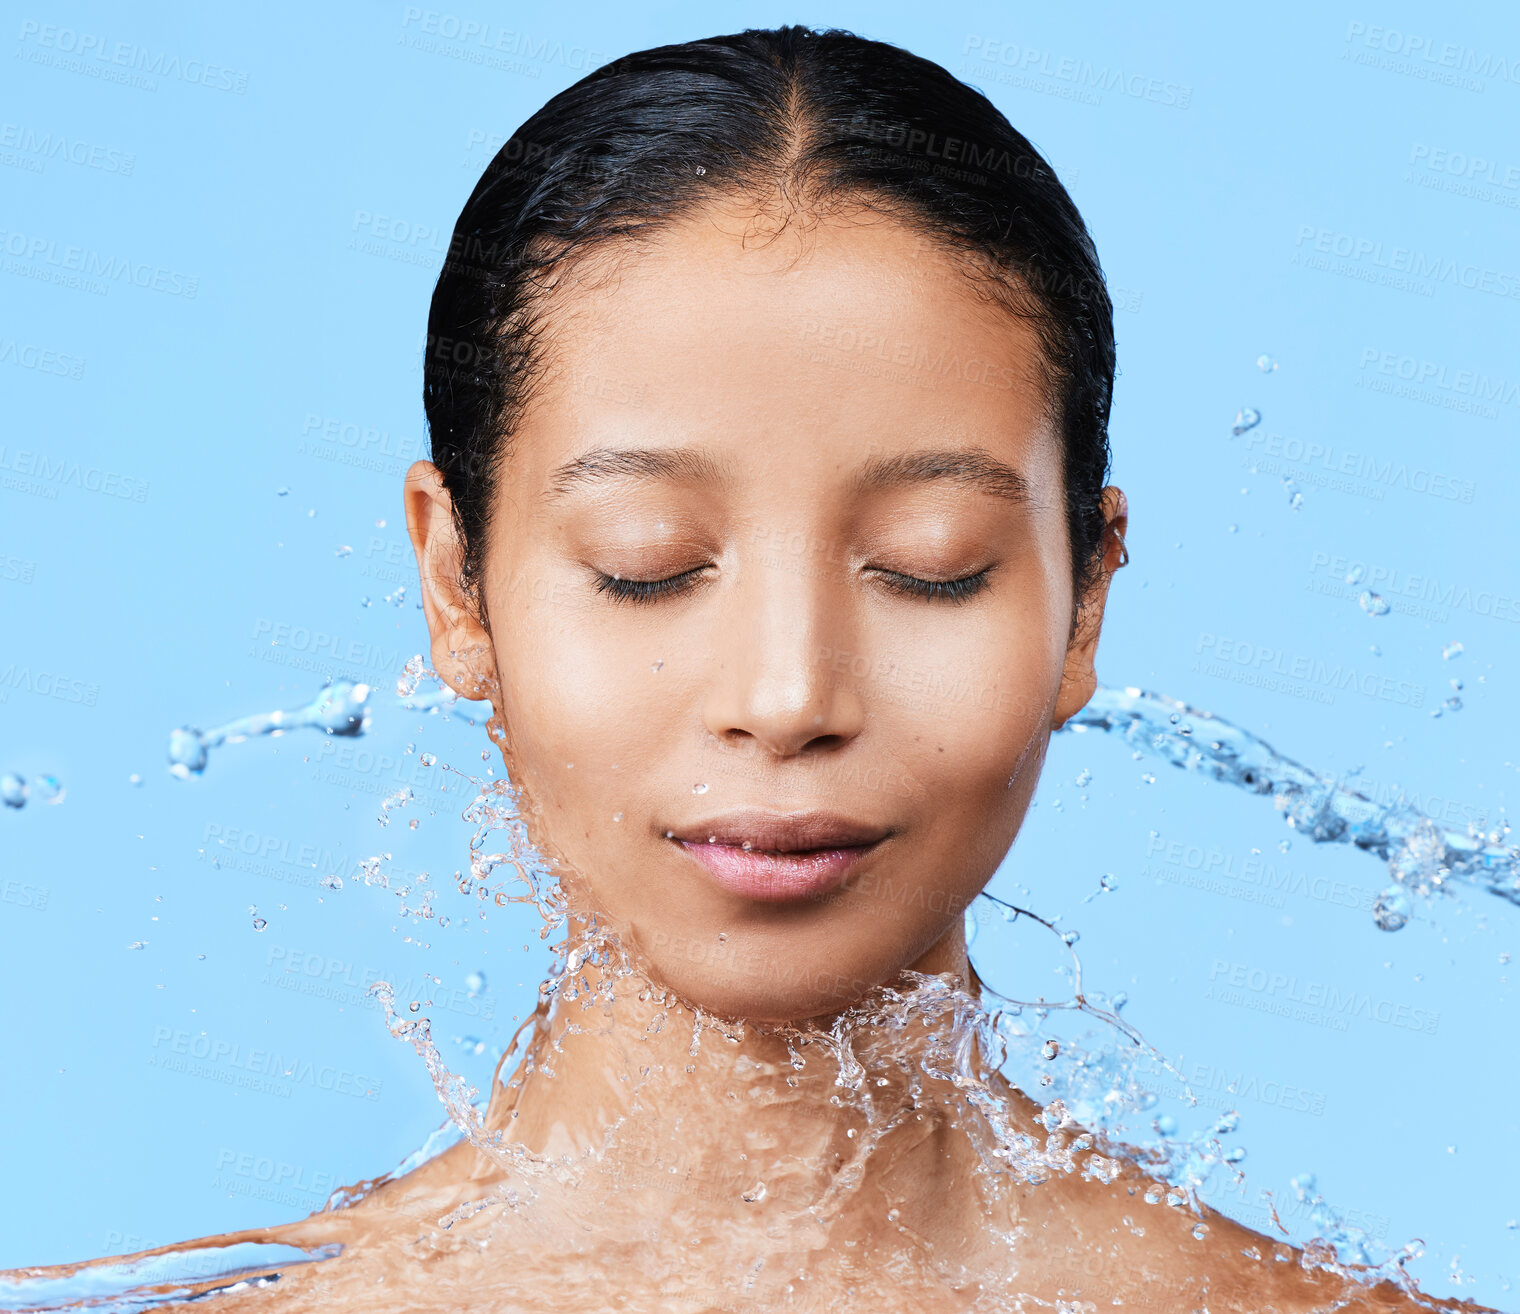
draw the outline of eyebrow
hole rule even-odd
[[[869,459],[852,482],[852,492],[859,493],[947,481],[1026,506],[1031,500],[1028,482],[1020,472],[979,448],[919,451]],[[558,497],[578,488],[607,479],[661,479],[680,482],[723,482],[725,472],[716,460],[701,448],[596,448],[557,467],[551,474],[548,496]]]
[[[607,479],[662,479],[681,482],[722,482],[724,471],[709,454],[698,448],[633,448],[627,449],[599,448],[583,454],[559,466],[551,473],[549,495],[557,497],[588,484]]]
[[[888,457],[879,457],[869,460],[853,482],[855,491],[882,490],[946,480],[1023,505],[1030,504],[1031,498],[1028,482],[1020,472],[979,448],[910,452]]]

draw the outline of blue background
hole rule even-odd
[[[1363,766],[1367,789],[1386,802],[1400,785],[1447,822],[1494,821],[1514,792],[1520,633],[1511,513],[1520,470],[1516,297],[1520,276],[1520,25],[1511,6],[1290,4],[1223,13],[1214,5],[1052,7],[947,3],[491,6],[470,7],[5,5],[0,127],[0,646],[0,771],[57,775],[67,794],[0,815],[0,932],[7,1000],[0,1266],[71,1260],[304,1215],[336,1185],[386,1170],[423,1142],[443,1116],[418,1059],[387,1035],[364,987],[381,976],[429,1008],[444,1054],[482,1083],[545,963],[533,918],[512,907],[478,918],[447,876],[466,861],[468,788],[441,763],[480,775],[481,730],[398,710],[388,693],[403,661],[426,645],[398,493],[406,464],[424,448],[419,365],[431,285],[460,206],[498,144],[551,94],[623,51],[782,21],[836,25],[902,44],[984,89],[1061,172],[1093,232],[1119,306],[1114,478],[1130,495],[1132,566],[1116,580],[1098,668],[1106,683],[1144,685],[1227,717],[1322,771]],[[1034,812],[993,887],[1077,928],[1089,986],[1129,992],[1126,1016],[1201,1085],[1238,1077],[1249,1190],[1232,1207],[1261,1226],[1255,1193],[1311,1169],[1329,1200],[1392,1244],[1423,1236],[1430,1252],[1414,1269],[1431,1290],[1503,1303],[1519,1268],[1514,971],[1520,910],[1476,892],[1441,901],[1395,935],[1377,931],[1366,908],[1386,879],[1374,858],[1293,838],[1268,803],[1131,756],[1117,740],[1058,735]],[[374,726],[357,741],[301,733],[219,749],[203,779],[179,782],[165,770],[167,732],[307,702],[330,674],[376,685]],[[1261,1011],[1282,992],[1220,987],[1274,973],[1438,1016],[1437,1029]],[[403,913],[418,900],[353,879],[360,858],[389,852],[391,873],[430,871],[450,928]],[[1030,972],[1014,942],[977,959],[996,986]],[[1343,578],[1359,562],[1394,610],[1369,617]],[[1456,276],[1391,278],[1396,247]],[[417,798],[379,826],[381,799],[407,784]],[[68,280],[77,259],[128,273]],[[1240,407],[1260,408],[1261,426],[1230,436]],[[1274,865],[1276,888],[1244,873],[1251,857]],[[1457,676],[1465,707],[1432,718]],[[1499,386],[1491,401],[1471,397],[1469,371]],[[1432,78],[1448,45],[1459,80]],[[1319,671],[1274,687],[1266,671]],[[1119,888],[1084,904],[1106,872]],[[1399,371],[1432,376],[1411,394]]]

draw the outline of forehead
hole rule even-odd
[[[569,271],[542,308],[542,375],[517,429],[513,460],[529,478],[613,438],[650,446],[698,443],[794,468],[802,460],[813,473],[919,447],[976,446],[1019,464],[1033,480],[1058,468],[1036,329],[980,294],[952,253],[897,221],[872,211],[846,217],[795,219],[780,230],[758,228],[752,214],[707,209],[662,229],[650,239],[608,249]]]

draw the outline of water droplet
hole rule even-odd
[[[207,763],[206,747],[199,731],[188,727],[181,727],[171,732],[168,753],[171,774],[180,779],[188,779],[191,774],[199,775],[203,772]]]
[[[1377,897],[1373,910],[1374,920],[1379,929],[1386,931],[1397,931],[1407,924],[1412,909],[1406,891],[1400,885],[1391,885],[1383,890]]]
[[[323,887],[336,890],[343,888],[343,882],[341,877],[336,874],[329,874],[322,879],[321,884]]]
[[[1381,616],[1387,614],[1390,609],[1390,604],[1375,592],[1369,590],[1362,593],[1359,599],[1359,603],[1363,610],[1372,616]]]
[[[335,556],[341,559],[352,555],[353,548],[349,545],[340,545],[335,552]]]
[[[1042,1046],[1042,1055],[1047,1061],[1056,1058],[1059,1053],[1059,1044],[1055,1039],[1051,1039],[1044,1042]]]
[[[1273,357],[1267,354],[1263,354],[1257,357],[1256,364],[1258,369],[1265,373],[1275,372],[1279,367],[1278,364]]]
[[[465,985],[468,993],[471,997],[479,995],[485,991],[487,984],[486,977],[480,971],[476,970],[470,972],[465,978]]]
[[[0,777],[0,799],[7,807],[20,808],[24,806],[29,791],[23,777],[12,773],[7,773]]]
[[[1191,1234],[1194,1239],[1201,1241],[1205,1239],[1209,1233],[1209,1229],[1207,1225],[1201,1222],[1192,1227]]]
[[[1461,698],[1454,695],[1445,700],[1443,705],[1446,710],[1453,711],[1457,711],[1462,709],[1463,703]]]
[[[1261,421],[1262,417],[1259,411],[1252,407],[1242,407],[1238,412],[1232,430],[1232,436],[1238,436],[1258,425]]]
[[[664,664],[663,660],[652,662],[651,669],[653,673],[659,673],[661,670]]]
[[[705,783],[693,784],[692,790],[693,794],[699,795],[704,794],[708,791],[709,786]]]
[[[1289,852],[1292,846],[1292,841],[1289,839],[1284,839],[1277,845],[1278,851],[1285,853]]]
[[[137,940],[127,945],[128,950],[141,950],[145,948],[148,942],[144,940]]]
[[[1289,505],[1291,510],[1296,511],[1300,510],[1305,502],[1301,492],[1293,491],[1289,499]]]
[[[1084,787],[1090,783],[1092,779],[1092,772],[1088,769],[1084,768],[1079,773],[1075,779],[1075,784],[1079,787]]]
[[[764,1200],[767,1194],[767,1187],[763,1180],[742,1194],[742,1199],[747,1203],[757,1203]]]
[[[619,823],[623,820],[624,813],[620,811],[613,814],[613,821]]]
[[[695,171],[698,176],[704,176],[706,172],[705,166],[697,165]]]
[[[267,919],[260,917],[254,917],[252,924],[253,928],[257,931],[261,931],[265,929],[267,925]]]
[[[277,496],[283,497],[289,494],[289,488],[282,486],[276,490],[277,492]]]
[[[898,1221],[900,1217],[900,1210],[895,1207],[888,1210],[887,1217],[888,1221],[894,1223]],[[1511,1223],[1512,1228],[1515,1225]]]
[[[1380,646],[1376,644],[1369,645],[1369,650],[1373,656],[1381,656],[1382,652]]]
[[[1161,1114],[1154,1121],[1154,1127],[1161,1136],[1174,1136],[1178,1127],[1175,1119],[1171,1115]]]
[[[1364,566],[1360,564],[1354,564],[1348,571],[1344,577],[1344,582],[1350,585],[1354,585],[1362,579],[1364,572]]]
[[[420,763],[428,768],[436,764],[437,758],[435,754],[424,752],[420,758]]]
[[[1443,647],[1441,655],[1444,660],[1451,660],[1463,653],[1464,649],[1464,645],[1459,641],[1450,641]]]

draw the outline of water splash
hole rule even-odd
[[[29,782],[22,775],[8,772],[0,776],[0,804],[12,809],[22,809],[33,794],[48,803],[56,805],[63,801],[65,790],[56,777],[48,774],[42,775]]]
[[[327,685],[308,705],[294,710],[251,714],[205,732],[183,726],[170,733],[168,755],[171,773],[182,779],[203,773],[208,761],[208,751],[223,744],[239,742],[251,737],[282,734],[289,730],[304,727],[316,727],[333,736],[357,736],[363,734],[369,723],[370,685],[343,681]]]
[[[1231,430],[1231,436],[1239,436],[1260,424],[1262,419],[1261,413],[1254,407],[1244,406],[1238,412]]]
[[[1374,919],[1383,930],[1397,930],[1407,922],[1407,898],[1453,892],[1452,885],[1461,882],[1520,905],[1520,849],[1506,842],[1511,829],[1507,821],[1487,832],[1470,823],[1464,831],[1439,823],[1403,799],[1384,806],[1331,774],[1320,774],[1284,756],[1259,737],[1223,719],[1163,695],[1132,688],[1100,687],[1086,707],[1067,722],[1064,728],[1079,734],[1093,729],[1112,732],[1139,751],[1205,777],[1272,798],[1288,825],[1318,843],[1349,843],[1384,860],[1392,882]]]
[[[357,737],[367,732],[371,719],[371,685],[338,680],[326,686],[308,705],[294,710],[251,714],[206,732],[183,726],[170,733],[168,752],[171,773],[182,780],[205,772],[210,749],[264,735],[279,735],[296,728],[316,727],[333,736]],[[397,683],[396,705],[410,711],[446,710],[462,699],[427,668],[420,655],[410,659]]]
[[[344,1247],[334,1244],[305,1249],[289,1245],[245,1242],[226,1246],[168,1247],[104,1264],[76,1265],[60,1275],[29,1276],[25,1268],[0,1278],[0,1308],[40,1311],[85,1308],[105,1314],[120,1314],[153,1308],[174,1300],[193,1299],[278,1281],[281,1269],[336,1258]]]

